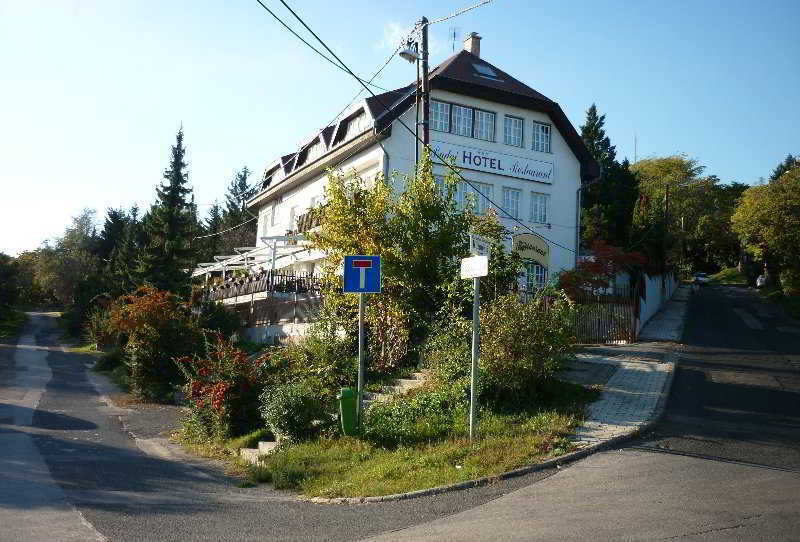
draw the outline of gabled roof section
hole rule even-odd
[[[551,119],[581,164],[581,180],[587,182],[600,176],[600,168],[587,149],[579,135],[557,103],[488,62],[463,49],[443,62],[430,72],[430,85],[432,89],[439,89],[490,101],[546,113]],[[397,90],[366,99],[367,104],[375,119],[375,131],[379,131],[396,119],[413,104],[415,83]]]

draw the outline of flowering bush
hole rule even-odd
[[[591,248],[593,255],[580,261],[575,269],[563,272],[558,276],[558,287],[566,292],[573,300],[579,291],[608,287],[620,271],[630,271],[641,268],[647,264],[647,257],[637,251],[629,253],[617,247],[610,246],[601,240],[594,242]]]
[[[265,357],[251,360],[246,353],[235,347],[220,334],[216,333],[208,337],[207,356],[184,356],[174,360],[186,379],[185,389],[191,411],[184,426],[190,436],[196,440],[214,440],[219,441],[249,432],[259,426],[258,398],[263,389],[263,380],[260,373]]]
[[[195,352],[202,343],[201,331],[195,326],[175,295],[145,285],[129,295],[122,296],[113,303],[109,311],[109,331],[119,337],[125,345],[123,349],[131,391],[143,400],[169,401],[175,385],[182,383],[181,374],[170,360],[175,357],[182,356]]]

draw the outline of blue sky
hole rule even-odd
[[[325,62],[278,25],[254,0],[209,1],[91,0],[0,0],[0,127],[0,251],[13,254],[60,234],[68,221],[84,207],[97,209],[101,219],[107,207],[149,206],[179,126],[184,123],[191,179],[201,211],[221,197],[233,173],[245,164],[260,176],[264,165],[322,127],[358,90],[357,83]],[[433,66],[450,56],[449,27],[459,27],[462,37],[473,30],[482,34],[482,57],[559,103],[577,129],[592,101],[607,115],[606,131],[621,156],[633,157],[636,133],[639,158],[685,153],[725,181],[754,182],[767,175],[787,153],[800,154],[800,36],[800,1],[579,1],[557,2],[499,0],[431,28]],[[358,74],[372,74],[388,57],[400,36],[423,14],[433,21],[478,0],[336,2],[310,0],[290,3]],[[377,82],[386,88],[401,86],[414,76],[411,65],[395,58]],[[299,29],[277,0],[263,1],[294,27]]]

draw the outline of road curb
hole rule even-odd
[[[627,432],[604,441],[589,445],[570,453],[550,459],[541,463],[530,465],[499,474],[462,482],[420,490],[383,496],[327,498],[321,497],[308,497],[298,496],[299,500],[320,504],[337,504],[342,505],[378,503],[404,500],[423,497],[484,486],[500,481],[555,467],[560,468],[590,455],[613,447],[651,429],[660,421],[666,410],[666,406],[673,382],[678,360],[678,355],[672,348],[668,353],[665,362],[670,364],[670,368],[652,416],[646,423]]]

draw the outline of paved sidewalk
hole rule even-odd
[[[590,405],[587,418],[571,439],[582,447],[600,444],[629,435],[657,420],[664,408],[669,394],[678,356],[674,345],[681,340],[691,289],[685,285],[678,288],[673,297],[647,324],[640,335],[641,342],[631,345],[586,348],[577,358],[578,363],[612,365],[617,369],[603,385],[603,393],[600,399]]]
[[[604,386],[603,394],[599,400],[590,405],[587,417],[581,427],[576,430],[572,440],[581,447],[589,445],[600,444],[633,433],[657,418],[660,408],[665,404],[675,367],[675,353],[655,350],[622,352],[578,354],[577,359],[581,362],[615,366],[616,370]]]
[[[692,292],[690,285],[682,285],[675,292],[670,300],[666,303],[662,309],[649,320],[641,331],[639,337],[639,341],[655,341],[680,342],[684,325],[686,312],[688,309],[688,302]]]

